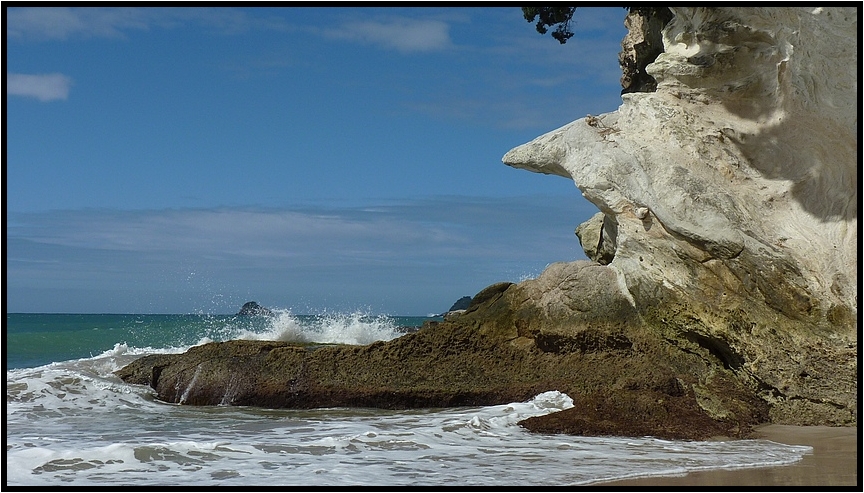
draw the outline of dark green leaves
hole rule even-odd
[[[538,33],[544,34],[548,31],[548,27],[558,26],[550,35],[564,45],[568,39],[574,35],[570,28],[570,22],[577,7],[522,7],[523,15],[527,22],[533,22],[539,17],[535,26]]]

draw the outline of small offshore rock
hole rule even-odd
[[[249,302],[245,303],[237,314],[237,316],[273,316],[273,312],[267,308],[260,305],[254,301]]]

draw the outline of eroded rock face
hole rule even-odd
[[[646,70],[657,82],[656,92],[623,94],[623,105],[613,113],[583,118],[508,152],[503,161],[510,166],[572,178],[580,190],[616,227],[614,259],[605,267],[615,272],[624,292],[645,324],[671,341],[702,341],[724,361],[724,365],[770,404],[774,422],[794,424],[851,424],[857,413],[857,10],[853,8],[769,8],[673,8],[674,17],[663,30],[663,51]]]
[[[612,218],[608,217],[603,212],[598,212],[593,217],[581,224],[576,228],[575,232],[586,255],[590,259],[604,265],[608,264],[613,260],[617,247],[616,243],[617,239],[617,225]]]
[[[625,21],[625,26],[629,32],[622,41],[622,50],[619,54],[619,61],[622,71],[622,76],[620,80],[622,88],[622,94],[634,92],[652,92],[656,90],[657,82],[646,70],[647,65],[655,61],[656,57],[663,52],[662,35],[662,30],[674,14],[666,7],[631,7]]]
[[[502,404],[556,389],[572,396],[575,408],[523,422],[531,430],[589,435],[651,435],[670,438],[744,437],[754,424],[857,425],[857,45],[857,11],[853,8],[677,8],[663,32],[664,51],[646,69],[657,81],[657,91],[625,94],[619,111],[579,120],[508,152],[503,161],[511,166],[568,177],[601,212],[579,237],[597,260],[551,264],[537,279],[493,284],[475,295],[466,311],[391,341],[362,346],[298,346],[280,342],[234,341],[197,346],[182,354],[146,356],[116,372],[125,381],[153,386],[162,401],[198,405],[244,405],[276,407],[366,406],[391,408]]]

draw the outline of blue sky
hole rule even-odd
[[[538,34],[515,6],[493,8],[421,7],[203,8],[6,8],[5,188],[7,312],[132,313],[234,313],[248,300],[298,313],[357,311],[395,315],[422,315],[446,310],[457,299],[494,283],[536,277],[548,263],[586,258],[572,230],[597,211],[568,179],[508,168],[500,159],[508,150],[580,117],[614,110],[621,104],[618,61],[625,11],[619,7],[580,8],[576,14],[575,35],[565,46]]]

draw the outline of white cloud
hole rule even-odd
[[[7,33],[10,38],[32,37],[39,39],[66,39],[73,35],[105,37],[122,37],[121,29],[131,28],[146,29],[147,25],[145,11],[139,9],[123,8],[104,8],[32,7],[11,9],[7,10]]]
[[[387,21],[358,21],[345,23],[338,29],[325,31],[326,35],[333,38],[353,40],[374,44],[402,52],[413,52],[441,50],[452,45],[449,33],[449,25],[444,22],[436,20],[418,20],[406,18],[395,18]]]
[[[12,8],[7,11],[7,35],[9,39],[64,40],[77,37],[125,38],[125,33],[132,30],[147,31],[153,28],[177,28],[192,24],[197,24],[227,34],[236,34],[253,28],[286,30],[288,26],[282,19],[271,17],[255,17],[242,10],[221,7],[215,8],[170,8],[94,7],[80,8],[58,7],[32,7],[28,8]]]
[[[108,8],[29,7],[7,9],[7,35],[8,39],[63,40],[77,37],[82,38],[95,37],[122,38],[131,30],[146,31],[152,28],[175,28],[191,24],[197,24],[228,34],[236,34],[250,29],[285,30],[295,29],[300,26],[291,26],[284,18],[254,11],[228,8]],[[321,31],[325,36],[369,43],[404,52],[433,51],[451,46],[448,23],[438,20],[422,20],[403,17],[393,17],[386,20],[374,21],[348,21],[338,28]]]
[[[70,78],[62,74],[57,73],[49,74],[22,74],[10,73],[6,75],[7,89],[7,95],[30,97],[34,97],[44,102],[56,100],[67,100],[70,87],[72,82]]]

